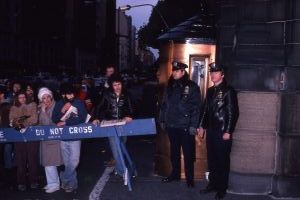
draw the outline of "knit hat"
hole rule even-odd
[[[52,97],[50,98],[53,98],[53,94],[52,91],[45,87],[43,87],[39,89],[38,95],[38,99],[41,101],[42,101],[42,97],[46,94],[50,96]]]

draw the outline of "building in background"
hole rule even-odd
[[[132,67],[131,66],[132,63],[130,61],[131,57],[131,53],[132,47],[131,48],[132,42],[132,33],[131,35],[132,29],[132,21],[131,17],[126,15],[123,11],[122,11],[118,9],[116,11],[116,31],[117,41],[116,39],[117,47],[117,55],[118,59],[117,63],[119,70],[120,71],[127,70]]]
[[[55,72],[59,71],[80,72],[93,71],[108,64],[114,63],[115,59],[115,14],[116,0],[87,0],[83,1],[77,0],[53,0],[49,1],[27,0],[2,0],[0,3],[0,71],[2,75],[15,74],[16,72],[29,73],[40,71],[46,71]]]
[[[138,52],[138,57],[141,64],[142,65],[138,66],[139,68],[138,70],[142,72],[147,72],[151,71],[151,67],[152,68],[154,63],[156,59],[153,52],[149,49],[151,48],[147,48],[145,49],[139,49]]]
[[[0,4],[0,67],[1,74],[12,73],[19,71],[23,73],[29,71],[36,71],[43,67],[50,69],[55,66],[63,66],[63,52],[64,30],[64,16],[65,4],[61,5],[60,1],[56,0],[49,2],[45,2],[41,5],[38,1],[2,0]]]

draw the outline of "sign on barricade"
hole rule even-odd
[[[126,136],[147,135],[156,134],[156,130],[155,121],[152,117],[148,119],[137,119],[130,122],[124,125],[104,127],[96,126],[90,123],[85,123],[74,126],[65,126],[61,127],[53,126],[33,126],[29,127],[24,130],[18,131],[12,128],[0,128],[0,143],[11,142],[20,142],[35,141],[58,140],[74,140],[90,138],[110,137],[115,135],[115,131],[121,136]]]

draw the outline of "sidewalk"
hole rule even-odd
[[[129,192],[127,186],[124,186],[122,178],[111,173],[109,179],[104,187],[99,199],[102,200],[214,200],[214,193],[203,195],[199,193],[199,189],[205,187],[205,181],[195,181],[195,188],[188,188],[184,180],[179,182],[163,183],[161,181],[161,177],[155,176],[153,173],[154,169],[153,157],[155,152],[155,146],[153,138],[149,137],[150,138],[138,138],[129,140],[127,145],[130,153],[137,166],[138,175],[133,182],[133,191]],[[271,200],[272,198],[268,196],[246,195],[227,194],[224,200]]]
[[[110,180],[109,180],[100,196],[100,200],[201,200],[214,200],[214,193],[203,195],[199,195],[199,189],[204,187],[205,185],[204,181],[200,181],[196,182],[195,188],[190,189],[186,187],[185,181],[176,182],[168,183],[162,183],[159,177],[138,177],[134,180],[132,192],[128,191],[127,186],[124,186],[121,178],[111,174]],[[241,195],[227,194],[224,200],[270,200],[273,198],[266,196],[253,196]]]

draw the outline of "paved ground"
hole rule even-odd
[[[103,153],[100,152],[103,150],[103,139],[96,139],[92,140],[85,140],[82,146],[81,159],[80,164],[78,169],[79,185],[79,190],[75,193],[66,193],[62,190],[51,194],[47,194],[41,189],[35,190],[31,190],[24,192],[20,192],[16,190],[11,190],[7,188],[2,188],[0,191],[0,200],[78,200],[83,200],[87,199],[95,184],[103,172],[104,168],[103,159],[104,161]],[[43,168],[41,168],[41,176],[40,185],[42,188],[45,184],[45,179],[44,175]]]
[[[161,182],[161,177],[156,176],[153,174],[154,164],[153,165],[154,148],[153,137],[137,137],[129,139],[128,144],[129,150],[138,168],[138,176],[134,179],[133,186],[133,191],[129,192],[126,186],[123,185],[123,180],[119,177],[113,174],[110,174],[109,179],[105,185],[100,195],[90,199],[111,200],[200,200],[210,200],[214,199],[214,194],[202,195],[198,193],[199,188],[204,187],[205,183],[204,181],[197,181],[194,189],[187,188],[184,181],[165,184]],[[45,194],[42,189],[23,192],[13,191],[6,189],[2,189],[0,192],[0,200],[88,200],[90,195],[103,173],[105,169],[103,164],[104,156],[102,152],[104,144],[103,139],[98,139],[96,140],[88,140],[84,141],[82,150],[81,162],[78,170],[79,180],[79,188],[77,192],[69,194],[61,190],[52,194]],[[273,198],[266,196],[249,196],[228,194],[223,200],[269,200]],[[41,181],[41,187],[44,183],[44,177]]]
[[[171,183],[162,183],[161,178],[153,174],[154,164],[153,166],[154,144],[152,141],[151,136],[145,139],[142,138],[130,141],[129,145],[128,145],[132,155],[138,167],[138,177],[134,179],[133,186],[133,191],[128,191],[127,187],[123,185],[123,181],[119,176],[111,175],[109,180],[100,196],[100,200],[169,200],[209,200],[214,199],[214,194],[200,195],[198,190],[206,185],[204,181],[197,181],[194,189],[187,188],[184,181]],[[223,199],[226,200],[270,200],[271,198],[267,196],[245,196],[229,194]]]

